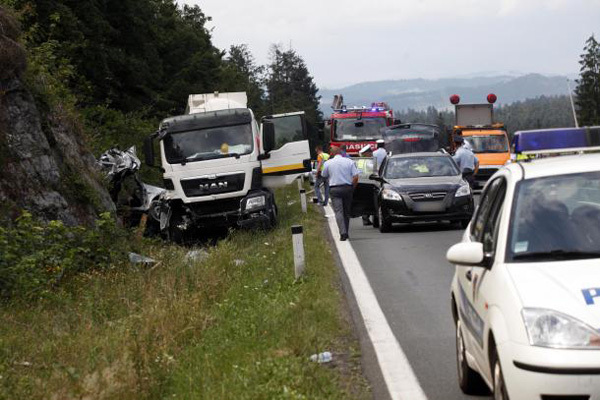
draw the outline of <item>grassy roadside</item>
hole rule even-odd
[[[82,275],[53,295],[34,304],[5,303],[0,311],[0,398],[97,399],[179,398],[200,399],[359,399],[371,397],[366,382],[360,373],[358,344],[352,337],[344,312],[343,296],[339,288],[338,273],[327,241],[324,220],[311,206],[306,216],[301,213],[296,187],[289,187],[276,193],[280,214],[280,225],[271,232],[236,232],[197,260],[186,258],[187,249],[154,242],[143,243],[144,254],[161,261],[151,271],[126,266],[107,273]],[[298,222],[304,226],[307,269],[304,280],[294,283],[290,227]],[[334,363],[321,365],[308,361],[309,355],[326,350],[334,352]]]

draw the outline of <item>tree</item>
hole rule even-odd
[[[577,80],[577,86],[575,90],[577,100],[579,124],[584,125],[596,125],[600,124],[600,45],[593,35],[587,39],[581,59],[579,62],[581,66],[580,71],[580,79]]]
[[[305,111],[307,124],[309,129],[309,139],[313,144],[319,142],[317,125],[322,119],[322,114],[319,108],[319,102],[318,89],[302,57],[293,49],[285,50],[279,45],[273,45],[271,49],[271,60],[269,65],[265,82],[267,93],[267,110],[271,114],[294,111]]]
[[[247,93],[248,99],[248,105],[254,112],[258,119],[265,114],[265,92],[263,87],[265,66],[257,66],[254,58],[246,44],[240,45],[232,45],[228,51],[228,55],[224,60],[221,72],[221,80],[222,84],[221,91],[243,91]]]
[[[80,107],[107,106],[127,113],[148,108],[151,115],[156,116],[183,112],[188,94],[219,90],[219,76],[223,54],[212,45],[210,33],[205,26],[209,19],[197,5],[178,7],[175,0],[13,0],[14,6],[21,15],[21,21],[26,32],[26,44],[29,49],[54,43],[56,59],[65,60],[75,68],[75,72],[67,83],[78,98]]]

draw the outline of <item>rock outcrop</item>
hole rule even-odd
[[[44,220],[59,219],[68,224],[88,224],[97,218],[99,212],[114,210],[114,205],[96,170],[94,157],[87,151],[77,121],[67,112],[57,107],[41,115],[33,97],[21,79],[26,67],[26,53],[18,43],[19,28],[15,20],[0,7],[0,219],[12,219],[25,209]]]

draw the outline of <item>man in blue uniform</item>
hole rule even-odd
[[[380,169],[382,164],[384,160],[387,155],[387,151],[385,149],[385,143],[383,139],[379,139],[376,143],[377,144],[377,148],[378,149],[373,152],[373,157],[375,157],[377,161],[377,168]]]
[[[477,158],[472,151],[464,147],[464,140],[462,136],[454,136],[454,141],[457,148],[453,157],[454,160],[458,166],[465,180],[473,187],[474,183],[474,176],[477,172],[479,167],[479,162]]]
[[[333,158],[328,160],[325,164],[321,175],[329,180],[330,188],[330,195],[340,235],[340,240],[344,241],[348,239],[348,234],[353,192],[358,183],[359,175],[359,171],[354,162],[350,158],[346,158],[342,156],[339,148],[334,146],[330,151]]]

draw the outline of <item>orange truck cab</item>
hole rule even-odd
[[[453,135],[462,135],[465,141],[465,145],[471,148],[479,160],[479,169],[475,177],[475,187],[482,187],[492,175],[510,159],[510,146],[507,132],[502,123],[493,123],[493,104],[496,100],[494,93],[487,96],[488,104],[459,104],[460,98],[456,95],[451,96],[450,100],[455,106],[455,112],[456,124],[453,131]]]
[[[510,159],[510,152],[508,136],[502,124],[495,124],[489,127],[480,127],[476,128],[464,127],[460,127],[463,137],[477,157],[479,161],[479,169],[475,177],[475,182],[477,187],[482,187],[489,178]]]

